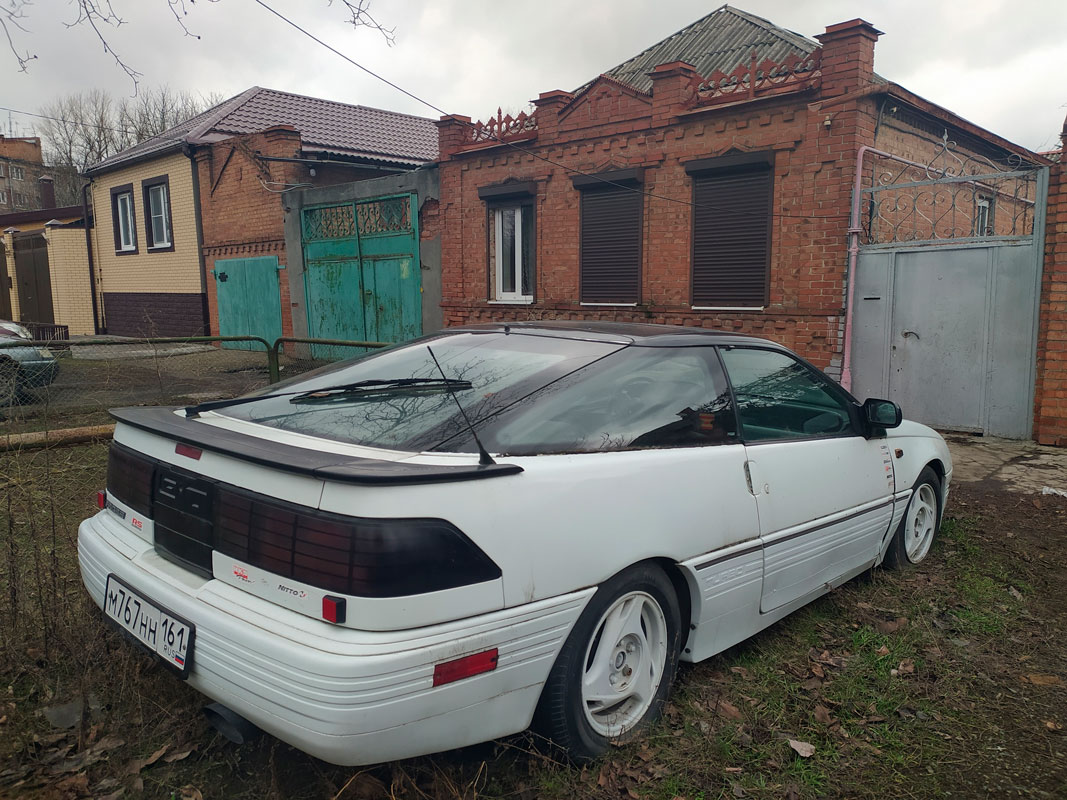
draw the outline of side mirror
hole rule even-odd
[[[863,407],[865,419],[872,427],[887,428],[894,428],[900,426],[902,419],[902,411],[893,401],[872,398],[865,401]]]

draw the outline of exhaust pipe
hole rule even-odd
[[[250,721],[220,703],[213,703],[203,708],[203,712],[209,724],[228,740],[238,745],[242,745],[258,737],[263,732]]]

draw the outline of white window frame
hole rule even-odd
[[[136,250],[136,233],[134,225],[133,193],[128,191],[116,195],[115,202],[119,235],[119,251],[124,252]]]
[[[149,228],[152,232],[152,239],[149,249],[172,247],[172,233],[170,229],[169,200],[169,194],[166,183],[151,184],[146,191],[149,199],[147,212]],[[162,240],[155,237],[155,222],[158,218],[161,222],[161,226],[165,236]],[[159,198],[159,208],[156,207],[157,197]]]
[[[20,181],[24,180],[24,169],[19,166],[12,165],[11,170],[11,178],[14,180]]]
[[[993,200],[992,196],[984,195],[977,195],[975,203],[975,226],[974,235],[978,237],[983,237],[993,235],[991,229],[993,206]]]
[[[8,202],[7,192],[4,190],[0,190],[0,204],[7,204]]]
[[[495,230],[495,280],[493,300],[499,302],[528,303],[533,302],[532,285],[530,294],[522,294],[523,251],[522,204],[497,207],[493,209],[493,215]],[[514,214],[514,252],[513,263],[514,267],[513,284],[516,290],[512,292],[502,292],[504,273],[504,260],[503,221],[504,213]],[[531,275],[531,280],[535,280],[535,275]]]
[[[4,177],[5,173],[4,169],[4,163],[0,161],[0,177]]]

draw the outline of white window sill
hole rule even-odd
[[[712,306],[708,307],[702,306],[691,306],[691,310],[708,311],[728,311],[751,312],[761,312],[765,310],[764,306],[756,307],[716,307]]]
[[[170,248],[174,245],[168,242],[169,243],[161,243],[153,245],[148,248],[149,251],[158,250],[165,250]]]
[[[630,308],[638,306],[636,302],[632,303],[593,303],[581,302],[579,306],[588,307],[623,307]]]
[[[486,301],[490,304],[497,305],[532,305],[534,301],[533,298],[522,298],[518,299],[497,299]]]

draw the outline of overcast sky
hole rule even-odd
[[[373,0],[371,10],[384,24],[396,27],[396,46],[388,47],[376,32],[346,25],[340,3],[323,0],[265,0],[268,4],[370,68],[447,111],[484,119],[499,107],[518,111],[541,92],[558,88],[571,90],[713,10],[716,4],[691,0]],[[875,68],[881,75],[1012,141],[1036,150],[1056,148],[1067,109],[1067,17],[1062,0],[805,0],[740,0],[736,6],[809,37],[822,32],[828,25],[861,16],[885,33],[877,45]],[[255,85],[434,117],[438,114],[366,75],[295,31],[250,0],[186,0],[188,26],[200,39],[185,36],[163,0],[111,0],[127,24],[106,33],[113,48],[142,74],[142,86],[168,84],[174,88],[230,96]],[[0,49],[0,105],[31,112],[58,95],[96,87],[129,94],[133,87],[85,25],[67,29],[77,10],[70,0],[35,0],[23,24],[32,32],[18,35],[17,44],[39,56],[22,75],[10,53]],[[11,115],[18,135],[31,134],[32,117]],[[8,132],[7,112],[0,112],[4,133]]]

